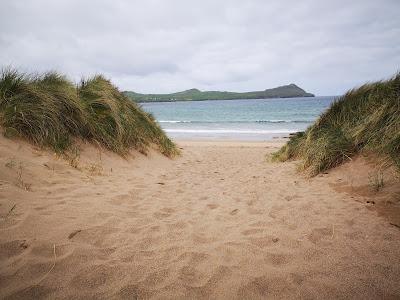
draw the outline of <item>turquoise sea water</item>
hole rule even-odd
[[[263,99],[196,101],[164,102],[146,103],[141,104],[143,109],[153,114],[159,123],[169,136],[176,139],[209,139],[254,140],[270,140],[274,138],[286,136],[290,133],[305,130],[329,106],[336,97],[330,96],[320,97]]]

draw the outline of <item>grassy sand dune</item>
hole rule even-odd
[[[1,71],[0,80],[0,126],[4,128],[5,134],[9,136],[19,135],[25,138],[37,145],[50,147],[57,152],[65,153],[72,149],[74,138],[90,141],[122,155],[133,149],[146,152],[150,144],[154,144],[158,146],[159,151],[168,156],[173,156],[178,152],[175,146],[168,138],[151,115],[143,111],[134,103],[125,96],[104,77],[98,76],[82,81],[76,86],[65,77],[55,72],[51,72],[40,75],[28,75],[9,69]]]
[[[330,168],[334,167],[349,159],[357,153],[375,153],[380,159],[383,167],[395,166],[400,172],[400,73],[390,80],[363,85],[359,88],[351,90],[341,97],[311,126],[303,133],[299,133],[291,138],[287,144],[273,155],[276,160],[285,161],[291,159],[302,159],[302,168],[308,171],[311,175],[315,175]]]

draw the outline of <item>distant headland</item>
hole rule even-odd
[[[142,94],[131,91],[123,91],[124,94],[135,102],[162,102],[185,101],[219,100],[249,99],[283,98],[302,97],[314,97],[314,94],[309,93],[294,84],[290,84],[288,85],[280,86],[275,88],[267,89],[263,91],[255,91],[239,93],[240,92],[214,91],[201,91],[197,89],[191,89],[179,92],[167,94]]]

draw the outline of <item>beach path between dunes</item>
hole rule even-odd
[[[10,141],[1,137],[0,153],[0,298],[17,299],[219,299],[358,298],[400,298],[400,229],[369,207],[367,195],[349,193],[339,188],[354,184],[346,166],[310,179],[296,172],[296,162],[274,163],[268,161],[265,155],[279,148],[280,143],[220,142],[179,142],[183,155],[172,160],[152,152],[147,158],[141,155],[126,160],[115,155],[90,148],[82,153],[80,170],[74,168],[66,161],[21,142]]]

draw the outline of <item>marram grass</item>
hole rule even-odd
[[[179,153],[174,143],[165,134],[151,115],[145,112],[123,94],[105,78],[101,76],[95,76],[87,80],[83,80],[77,87],[64,76],[54,72],[50,72],[39,75],[27,75],[12,69],[6,69],[1,72],[0,79],[0,125],[4,130],[5,135],[17,135],[25,138],[37,145],[52,148],[55,152],[63,153],[71,148],[75,137],[99,144],[108,149],[122,155],[126,154],[131,149],[137,149],[145,154],[151,144],[156,145],[162,154],[170,157]]]
[[[273,160],[282,161],[293,159],[302,159],[301,168],[311,175],[315,175],[328,169],[336,166],[347,160],[357,153],[362,152],[372,152],[378,155],[386,166],[396,166],[400,173],[400,73],[389,80],[366,84],[356,89],[352,89],[336,100],[326,112],[321,115],[317,121],[304,132],[295,135],[277,152],[273,154]]]

